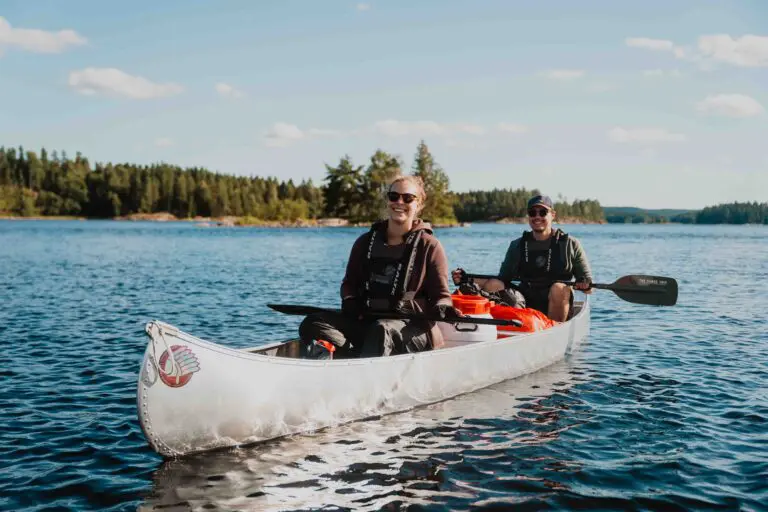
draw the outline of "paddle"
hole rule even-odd
[[[451,323],[465,323],[502,326],[511,326],[522,327],[522,322],[515,319],[505,320],[501,319],[468,317],[452,318],[448,318],[444,319],[434,314],[415,313],[383,312],[372,312],[365,313],[365,317],[377,319],[409,319]],[[315,313],[341,313],[341,309],[334,309],[302,305],[280,304],[266,304],[269,308],[282,313],[292,315],[300,315],[304,316]]]
[[[633,303],[660,306],[671,306],[676,304],[678,293],[678,284],[675,279],[668,277],[644,275],[626,275],[609,284],[592,283],[591,288],[611,290],[623,300]],[[498,276],[478,274],[465,274],[467,278],[490,279],[499,279]],[[545,282],[558,282],[573,285],[575,281],[554,280]],[[510,281],[520,281],[520,279],[513,279]]]

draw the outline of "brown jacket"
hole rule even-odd
[[[415,250],[416,254],[412,273],[406,287],[406,292],[415,292],[415,299],[406,304],[407,308],[417,312],[429,311],[438,304],[452,305],[448,278],[449,272],[447,258],[440,242],[434,235],[430,224],[417,218],[411,230],[424,230]],[[368,233],[364,233],[354,242],[341,286],[341,297],[357,297],[364,284],[364,263],[367,251]],[[430,322],[430,334],[432,349],[444,346],[443,336],[435,322]],[[381,221],[374,224],[374,228],[381,230],[382,235],[386,236],[387,221]]]

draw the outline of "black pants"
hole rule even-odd
[[[386,319],[360,321],[336,313],[319,313],[306,316],[299,328],[299,335],[306,346],[314,340],[323,340],[333,343],[337,348],[334,358],[369,357],[385,356],[430,350],[429,325],[422,321]]]
[[[525,298],[526,307],[535,309],[547,315],[549,314],[549,295],[550,287],[544,286],[528,286],[526,287],[521,287],[520,290]],[[571,291],[569,301],[569,311],[568,318],[572,316],[574,296],[572,289]]]

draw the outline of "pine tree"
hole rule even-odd
[[[442,169],[434,160],[425,142],[422,140],[418,146],[413,166],[412,174],[419,177],[423,180],[427,197],[426,204],[421,214],[422,218],[434,223],[450,223],[456,221],[453,205],[454,199],[449,190],[449,180],[446,173]]]

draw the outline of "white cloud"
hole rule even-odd
[[[173,145],[173,140],[167,137],[162,137],[155,139],[154,144],[158,147],[169,147]]]
[[[81,94],[88,95],[102,94],[122,96],[134,99],[147,99],[171,96],[181,93],[183,89],[180,85],[173,83],[155,83],[143,77],[130,75],[116,68],[87,68],[82,70],[71,72],[69,76],[69,85]]]
[[[392,138],[409,137],[435,137],[441,139],[445,144],[459,147],[479,147],[476,142],[468,142],[467,136],[476,141],[481,137],[492,133],[514,135],[526,133],[528,129],[525,125],[506,122],[500,122],[493,125],[485,125],[463,122],[443,123],[429,120],[415,121],[404,121],[392,119],[378,121],[361,129],[340,130],[325,128],[315,128],[303,129],[296,125],[284,122],[275,123],[264,134],[264,143],[271,147],[286,147],[298,141],[322,138],[364,136],[380,136]]]
[[[677,69],[668,70],[658,69],[649,69],[642,72],[643,75],[649,77],[661,77],[665,76],[670,77],[679,77],[683,74]]]
[[[342,130],[314,128],[310,128],[306,133],[310,136],[314,136],[323,137],[321,136],[330,137],[335,137],[342,136],[345,134]]]
[[[305,134],[298,126],[291,124],[282,122],[278,122],[268,129],[265,138],[265,144],[270,147],[286,147],[294,142],[305,138]]]
[[[718,115],[727,117],[740,118],[752,117],[762,114],[765,110],[763,106],[756,100],[752,97],[740,94],[719,94],[717,95],[711,95],[696,104],[696,110],[702,113]]]
[[[241,98],[245,96],[243,92],[226,83],[220,82],[215,84],[215,89],[218,94],[225,97],[237,98]]]
[[[685,48],[675,45],[673,41],[664,39],[658,39],[642,37],[625,38],[625,44],[629,47],[661,52],[668,52],[678,59],[683,59],[687,57],[688,53]]]
[[[674,43],[670,40],[646,38],[644,37],[625,38],[625,44],[630,47],[646,49],[654,51],[674,51],[675,47]]]
[[[632,47],[655,51],[669,52],[678,59],[684,59],[696,63],[703,69],[712,69],[712,63],[725,63],[742,67],[768,67],[768,36],[760,36],[749,34],[736,38],[726,34],[712,34],[699,36],[696,47],[685,48],[676,45],[670,40],[639,37],[625,39],[625,45]]]
[[[528,128],[524,125],[515,123],[503,122],[499,122],[496,126],[497,130],[504,133],[515,134],[522,134],[528,132]]]
[[[736,39],[726,34],[700,36],[698,40],[698,48],[702,55],[715,61],[722,62],[742,67],[768,67],[768,37],[748,34]]]
[[[433,121],[402,121],[390,119],[374,123],[373,128],[373,132],[390,137],[413,136],[444,136],[458,134],[482,135],[486,133],[485,127],[476,124],[468,123],[441,123]]]
[[[56,31],[57,32],[34,29],[13,28],[11,25],[4,17],[0,16],[0,52],[4,46],[15,47],[28,51],[38,53],[60,53],[72,46],[80,46],[87,43],[87,39],[73,30],[68,29]]]
[[[371,6],[370,4],[366,3],[359,3],[356,5],[356,9],[359,11],[366,11],[370,10]]]
[[[682,142],[688,138],[683,134],[673,133],[661,128],[630,128],[614,127],[607,132],[608,139],[617,143],[647,143],[670,142]]]
[[[374,131],[386,136],[393,137],[415,135],[423,136],[444,134],[445,130],[439,123],[432,121],[422,121],[408,122],[389,119],[375,122],[373,127]]]
[[[556,80],[570,80],[582,78],[586,74],[586,70],[579,70],[575,69],[571,70],[567,69],[556,69],[543,72],[542,75],[548,78]]]

